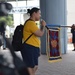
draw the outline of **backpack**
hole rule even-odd
[[[24,26],[20,24],[21,25],[17,26],[14,32],[13,38],[12,41],[12,45],[14,49],[14,51],[20,51],[22,47],[22,43],[23,33],[23,28]]]
[[[12,41],[12,45],[14,49],[14,51],[21,51],[22,47],[22,43],[23,33],[23,29],[27,21],[31,20],[32,21],[34,20],[28,19],[24,24],[24,26],[20,24],[21,25],[17,26],[14,32],[13,38]],[[25,43],[33,34],[33,33],[23,42]]]

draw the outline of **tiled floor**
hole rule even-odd
[[[47,57],[48,56],[42,55],[39,59],[39,68],[36,75],[75,75],[75,52],[72,51],[73,47],[73,45],[69,44],[68,45],[68,49],[67,53],[68,54],[62,55],[62,60],[59,62],[53,63],[49,63]]]
[[[59,62],[53,63],[49,63],[47,57],[44,55],[42,55],[39,59],[39,67],[38,71],[36,75],[75,75],[75,52],[70,52],[72,53],[61,56],[63,57],[61,61]]]
[[[54,63],[50,63],[49,64],[48,59],[46,55],[41,55],[41,57],[39,59],[39,68],[36,74],[37,75],[75,75],[75,52],[72,51],[73,47],[73,45],[69,44],[68,45],[68,46],[67,50],[68,48],[67,54],[62,55],[62,60],[59,62]],[[10,58],[9,59],[8,58],[9,62],[12,62],[10,61],[11,57],[8,50],[4,50],[6,51],[1,51],[5,56],[6,57]],[[21,56],[19,52],[16,54],[19,56]]]

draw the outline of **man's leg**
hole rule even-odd
[[[34,72],[35,74],[38,68],[38,66],[35,66],[34,68]]]
[[[35,75],[34,68],[28,68],[29,75]]]
[[[5,51],[6,47],[6,42],[4,38],[3,44],[3,48]]]

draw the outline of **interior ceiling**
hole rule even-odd
[[[10,1],[32,1],[30,0],[0,0],[0,2],[3,1],[7,1],[5,2]]]

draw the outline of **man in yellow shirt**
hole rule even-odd
[[[34,21],[30,19],[29,19],[25,25],[23,32],[23,40],[25,41],[30,35],[35,32],[39,29],[36,24],[35,21]],[[38,47],[40,47],[40,42],[39,38],[35,35],[33,34],[33,37],[32,35],[26,43],[33,46]]]
[[[43,36],[44,32],[44,30],[46,23],[43,19],[41,22],[41,29],[38,28],[35,22],[35,21],[39,21],[41,16],[40,9],[39,9],[35,7],[35,8],[30,9],[32,10],[28,10],[28,12],[30,15],[30,17],[26,22],[24,26],[23,33],[23,41],[27,41],[25,42],[24,42],[22,51],[21,52],[23,59],[27,66],[27,68],[29,72],[30,75],[35,75],[35,73],[38,67],[38,58],[40,54],[40,41],[39,37]],[[28,40],[26,39],[31,35],[32,35]]]

